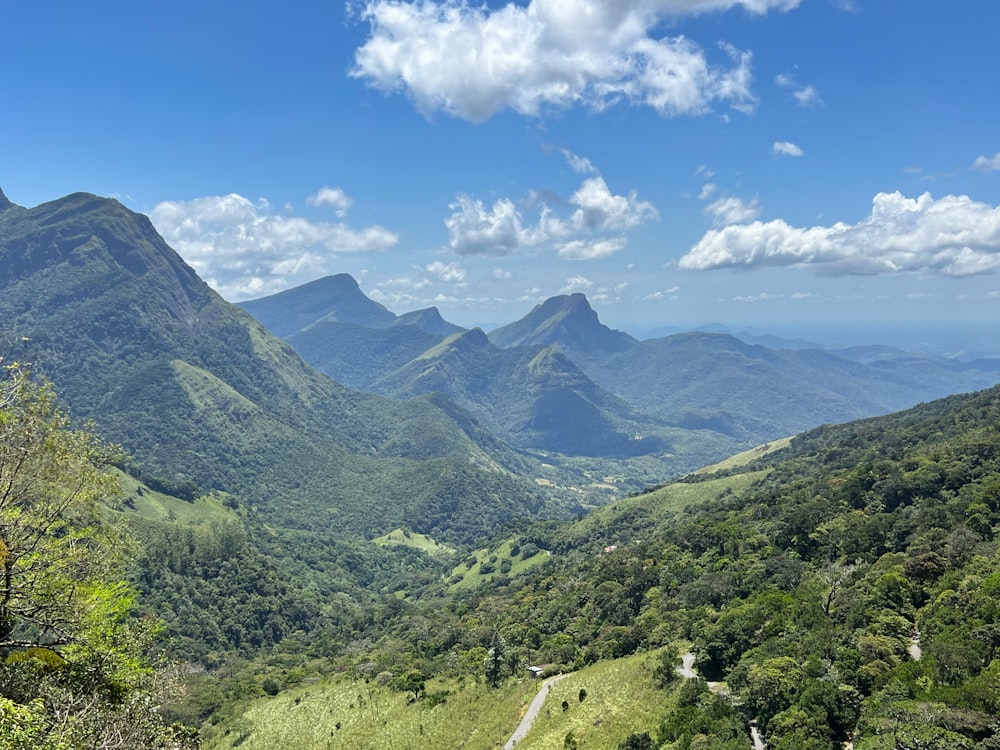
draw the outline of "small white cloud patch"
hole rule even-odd
[[[797,145],[791,142],[785,141],[774,142],[772,149],[772,153],[776,156],[800,157],[804,155],[804,151]]]
[[[981,171],[1000,171],[1000,152],[999,152],[991,157],[981,156],[977,157],[973,165],[973,168]]]
[[[449,247],[460,255],[482,255],[505,256],[525,248],[554,248],[560,257],[573,260],[583,260],[607,257],[627,247],[627,240],[621,233],[634,230],[659,215],[650,202],[640,200],[634,190],[627,195],[614,194],[600,175],[587,178],[566,202],[572,210],[561,215],[548,205],[540,194],[534,193],[528,203],[537,214],[537,220],[527,219],[510,198],[496,200],[489,209],[480,200],[461,194],[449,207],[453,213],[444,220],[449,233]]]
[[[760,214],[760,207],[757,198],[748,203],[737,197],[727,197],[718,199],[705,207],[705,212],[712,220],[716,226],[725,226],[747,222],[757,218]]]

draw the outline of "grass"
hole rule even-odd
[[[388,547],[397,546],[405,546],[420,550],[432,555],[446,555],[455,552],[454,548],[438,542],[431,537],[399,528],[384,535],[371,540],[378,546]]]
[[[409,703],[407,695],[375,684],[341,678],[328,683],[286,691],[274,697],[256,700],[241,717],[225,727],[206,733],[203,750],[273,750],[277,748],[294,748],[298,750],[326,750],[330,748],[349,748],[359,750],[419,750],[462,747],[466,750],[486,750],[501,746],[513,732],[539,684],[529,679],[512,681],[495,691],[481,682],[460,688],[454,683],[427,682],[428,693],[448,689],[454,691],[445,702],[431,707],[426,700]]]
[[[695,474],[707,474],[722,470],[727,470],[742,467],[756,459],[786,447],[791,443],[792,437],[787,437],[772,441],[734,455],[717,463],[699,469]]]
[[[453,568],[449,574],[449,591],[474,589],[486,581],[491,581],[501,575],[513,577],[547,561],[549,557],[549,552],[542,550],[527,558],[522,558],[520,551],[514,553],[514,542],[508,540],[493,548],[483,548],[473,551],[460,563]],[[504,571],[501,567],[505,560],[510,562],[510,570]],[[492,571],[484,573],[483,566],[494,566]],[[471,567],[466,563],[471,557],[476,561]]]
[[[428,682],[427,691],[452,690],[445,702],[431,707],[426,699],[411,704],[406,694],[391,691],[379,685],[342,677],[323,683],[297,688],[254,701],[239,718],[204,732],[203,750],[272,750],[279,747],[300,750],[354,749],[359,750],[416,750],[458,748],[465,750],[490,750],[501,747],[511,735],[541,683],[531,679],[513,679],[494,691],[481,682]],[[616,748],[630,733],[648,731],[651,735],[673,704],[669,694],[655,687],[650,674],[655,654],[650,653],[594,664],[555,683],[531,731],[518,745],[518,750],[562,750],[566,734],[572,730],[581,747]],[[580,701],[580,690],[586,690],[586,698]]]
[[[621,538],[622,519],[637,515],[645,518],[644,526],[684,512],[689,509],[710,505],[725,495],[743,493],[755,482],[767,475],[768,471],[762,470],[690,483],[679,482],[667,485],[648,493],[624,499],[612,505],[597,509],[563,529],[567,539],[595,540],[596,546],[629,541]]]
[[[152,521],[172,521],[180,524],[196,526],[201,525],[223,524],[238,519],[238,515],[231,509],[226,506],[226,494],[221,492],[213,492],[202,496],[191,502],[153,490],[143,483],[119,471],[120,479],[123,490],[122,498],[116,502],[115,514],[128,518],[135,516]]]
[[[549,695],[532,729],[517,746],[517,750],[562,750],[567,733],[572,732],[580,748],[615,748],[632,733],[648,732],[654,737],[659,723],[673,707],[673,700],[667,692],[657,688],[650,676],[656,653],[646,653],[615,660],[603,661],[572,674],[552,685]],[[581,689],[586,691],[586,698],[580,702]],[[563,700],[567,703],[568,709],[562,710]]]

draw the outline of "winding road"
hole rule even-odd
[[[527,735],[539,713],[548,695],[551,685],[567,676],[566,674],[561,674],[546,679],[537,693],[532,700],[520,723],[510,738],[503,747],[503,750],[513,750],[517,743]]]

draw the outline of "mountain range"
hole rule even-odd
[[[692,332],[641,341],[604,325],[582,293],[548,299],[517,321],[488,333],[451,324],[434,307],[398,316],[365,295],[351,276],[339,274],[238,306],[221,299],[159,236],[147,218],[110,199],[79,193],[29,209],[0,199],[0,330],[8,341],[5,355],[22,359],[53,380],[74,417],[93,420],[105,438],[121,443],[132,457],[130,470],[184,492],[219,488],[245,497],[282,525],[375,536],[399,526],[449,539],[468,539],[520,516],[549,515],[601,503],[724,457],[738,450],[818,425],[884,413],[944,395],[993,385],[999,375],[993,361],[961,362],[879,348],[838,353],[812,348],[769,348],[722,333]]]
[[[404,319],[381,317],[379,327],[360,323],[386,311],[341,275],[241,305],[273,330],[285,330],[286,319],[301,322],[301,329],[284,335],[303,357],[333,378],[364,390],[400,398],[438,390],[464,405],[511,443],[523,448],[582,455],[662,454],[668,444],[684,454],[684,442],[697,432],[729,450],[778,438],[815,426],[886,413],[946,395],[988,387],[1000,379],[1000,360],[961,361],[878,346],[829,351],[807,342],[769,339],[770,347],[726,333],[694,331],[641,341],[602,324],[583,293],[554,297],[536,306],[521,319],[487,333],[489,348],[481,335],[443,338],[441,328],[399,326]],[[564,426],[575,421],[572,438],[531,426],[544,424],[555,405]],[[314,294],[324,288],[328,296],[322,319],[307,321]],[[628,434],[661,437],[641,444],[623,445],[620,438]],[[559,350],[546,356],[546,368],[528,368],[544,347]],[[590,424],[590,436],[580,433],[579,424]]]
[[[474,537],[499,523],[538,512],[549,501],[529,479],[530,463],[491,434],[460,408],[435,396],[399,401],[354,391],[321,374],[245,312],[219,297],[158,235],[148,219],[112,200],[79,193],[29,209],[3,201],[0,212],[0,332],[7,340],[6,356],[32,363],[35,372],[50,377],[74,417],[92,420],[104,438],[122,444],[132,457],[131,470],[159,478],[162,485],[191,491],[218,488],[244,496],[283,524],[371,535],[402,525],[452,538]]]

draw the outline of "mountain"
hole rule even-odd
[[[331,321],[321,321],[289,336],[287,340],[307,362],[333,379],[350,387],[377,393],[373,385],[384,373],[401,367],[441,340],[442,336],[430,333],[414,325],[394,325],[384,328],[374,328]]]
[[[567,352],[614,352],[627,350],[638,341],[622,332],[611,329],[601,324],[596,313],[582,293],[552,297],[534,308],[520,320],[490,332],[489,336],[491,343],[504,348],[529,345],[557,345]]]
[[[650,436],[643,440],[635,437],[656,427],[651,420],[644,419],[622,401],[594,385],[557,347],[526,346],[504,349],[494,346],[479,328],[449,336],[408,363],[376,380],[371,387],[378,392],[396,397],[412,397],[427,393],[443,393],[478,416],[485,424],[517,446],[573,455],[602,456],[621,456],[662,453],[669,448],[667,440]]]
[[[397,317],[383,306],[367,297],[360,289],[355,279],[348,274],[339,274],[321,278],[295,288],[262,298],[238,303],[241,308],[247,311],[277,336],[284,338],[296,332],[322,321],[333,321],[377,328],[391,325]]]
[[[846,351],[844,356],[814,348],[795,348],[797,342],[767,340],[782,348],[771,348],[724,333],[693,332],[640,341],[604,326],[581,293],[549,299],[518,321],[489,333],[491,342],[504,348],[528,344],[557,345],[595,384],[625,400],[636,411],[679,428],[714,431],[750,445],[798,432],[823,423],[839,422],[886,413],[949,394],[985,388],[997,382],[996,367],[916,355],[874,356],[871,350]]]
[[[775,748],[906,748],[995,750],[1000,740],[1000,554],[1000,386],[977,393],[953,396],[893,414],[814,430],[607,506],[570,521],[526,524],[487,541],[423,589],[405,591],[410,602],[361,630],[355,629],[334,662],[335,677],[256,700],[246,714],[225,720],[217,746],[326,748],[330,737],[392,736],[396,745],[494,747],[511,735],[536,688],[517,694],[525,672],[515,673],[495,690],[482,687],[486,642],[520,655],[523,663],[569,674],[551,692],[526,744],[533,747],[751,748],[751,730]],[[371,673],[385,665],[396,675],[418,674],[446,694],[419,691],[399,680],[396,696],[382,694]],[[511,695],[489,736],[477,735],[484,691],[493,707]],[[332,713],[329,707],[350,704],[363,689],[381,711]],[[291,711],[312,711],[291,730],[279,718]],[[445,697],[452,714],[435,709]]]
[[[148,219],[111,200],[79,193],[29,209],[8,205],[0,213],[0,334],[10,343],[5,355],[33,363],[34,370],[51,378],[74,417],[92,419],[104,438],[120,443],[133,455],[133,470],[179,488],[222,489],[250,498],[276,524],[373,535],[405,524],[417,531],[454,538],[475,536],[500,523],[544,509],[547,498],[518,474],[531,473],[526,460],[503,445],[460,409],[430,398],[399,402],[353,391],[321,375],[247,313],[221,299],[158,235]],[[337,277],[313,288],[313,301],[325,296],[331,285],[351,289],[351,277]],[[315,302],[314,310],[328,316],[337,311]]]
[[[461,327],[444,320],[436,306],[424,309],[412,311],[399,316],[391,325],[396,326],[413,326],[427,333],[443,337],[466,330]]]
[[[694,332],[639,342],[628,349],[610,354],[572,350],[569,354],[597,384],[621,396],[639,410],[681,426],[709,428],[755,443],[799,432],[823,423],[841,422],[887,413],[953,393],[980,389],[996,383],[996,372],[928,360],[917,363],[904,359],[865,363],[847,359],[819,349],[773,349],[746,343],[730,335]]]

